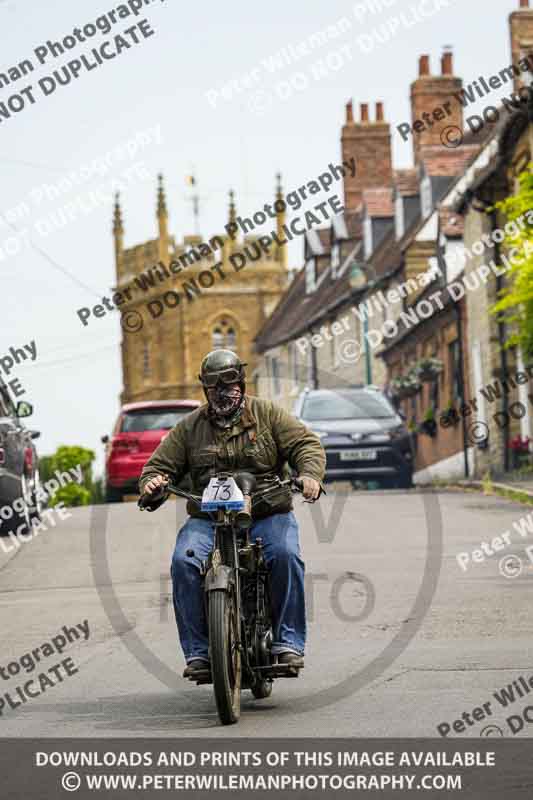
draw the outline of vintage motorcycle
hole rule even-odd
[[[250,689],[255,698],[265,698],[271,695],[273,678],[298,678],[299,668],[289,664],[278,664],[271,651],[273,637],[271,612],[269,574],[264,558],[262,540],[258,538],[252,542],[249,535],[252,519],[251,509],[254,498],[255,477],[245,472],[219,474],[211,480],[202,497],[195,496],[169,483],[153,494],[141,496],[138,502],[140,509],[155,510],[170,493],[188,499],[209,515],[214,524],[214,541],[213,548],[206,561],[199,564],[205,587],[205,603],[211,665],[191,678],[198,685],[212,683],[219,717],[223,724],[231,724],[239,721],[241,689]],[[302,484],[297,478],[279,480],[260,493],[261,499],[270,492],[287,486],[294,493],[302,492]],[[187,557],[194,557],[194,551],[188,550]]]

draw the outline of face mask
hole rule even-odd
[[[237,384],[233,384],[228,386],[219,383],[216,387],[207,390],[209,407],[216,416],[228,417],[235,413],[241,404],[243,398],[241,387]]]

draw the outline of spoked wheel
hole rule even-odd
[[[237,641],[236,634],[238,622],[234,596],[224,591],[211,591],[209,595],[209,637],[213,684],[215,697],[218,713],[222,724],[231,724],[238,721],[240,714],[241,680],[241,655],[237,647]]]

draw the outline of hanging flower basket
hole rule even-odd
[[[420,392],[421,388],[420,382],[416,376],[410,373],[406,376],[400,376],[391,380],[391,390],[402,400],[414,396]]]
[[[419,427],[419,432],[429,436],[429,437],[433,438],[437,435],[438,427],[437,421],[435,417],[435,413],[433,409],[428,409]]]
[[[422,359],[416,364],[415,369],[416,374],[419,380],[423,382],[432,382],[438,379],[438,377],[442,372],[444,368],[444,364],[440,359],[434,358],[429,358],[427,359]]]
[[[451,405],[447,406],[440,415],[439,421],[443,428],[452,427],[458,426],[460,419],[460,415],[456,408]]]

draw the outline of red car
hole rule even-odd
[[[122,407],[111,438],[103,436],[102,441],[106,446],[106,502],[120,502],[125,494],[138,494],[138,483],[143,467],[161,441],[180,420],[200,406],[200,402],[193,400],[166,400],[164,401],[149,401],[127,404]]]

